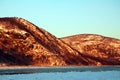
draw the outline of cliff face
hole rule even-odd
[[[57,66],[76,65],[120,65],[120,50],[119,44],[120,46],[120,41],[118,40],[113,39],[95,35],[83,35],[68,37],[60,39],[57,38],[51,34],[44,30],[25,20],[21,18],[0,18],[0,66],[19,65],[24,65],[43,66]]]
[[[97,65],[120,65],[120,40],[112,38],[104,37],[99,35],[91,34],[82,34],[80,35],[76,35],[63,38],[61,39],[66,43],[70,45],[70,46],[78,51],[83,54],[87,56],[89,56],[89,58],[97,62],[96,66]]]

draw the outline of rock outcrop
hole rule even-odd
[[[0,18],[0,66],[23,65],[42,66],[64,66],[75,65],[79,66],[84,65],[120,65],[120,41],[115,39],[107,38],[101,36],[93,35],[90,36],[90,35],[75,36],[63,38],[61,39],[57,38],[48,32],[43,29],[39,28],[33,24],[21,18],[18,18],[14,17],[10,18],[6,17],[8,18]]]
[[[96,65],[120,65],[120,40],[112,38],[100,36],[101,35],[91,34],[79,34],[81,35],[76,35],[67,37],[61,38],[66,44],[70,45],[70,46],[78,51],[83,54],[87,56],[89,56],[89,58],[95,61],[96,61]]]

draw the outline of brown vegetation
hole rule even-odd
[[[77,66],[84,65],[120,65],[120,41],[115,39],[109,38],[104,37],[95,35],[83,35],[68,37],[60,39],[57,38],[51,34],[44,30],[25,20],[21,18],[0,18],[0,66],[20,65],[24,65],[43,66],[58,66],[75,65],[79,65]]]
[[[89,58],[97,62],[96,65],[98,64],[99,65],[120,65],[120,40],[112,38],[104,37],[99,35],[91,34],[79,34],[81,35],[76,35],[68,37],[62,38],[62,39],[66,44],[70,45],[70,46],[84,55],[89,56]]]

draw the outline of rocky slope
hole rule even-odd
[[[43,66],[59,66],[76,65],[80,66],[81,65],[120,65],[120,61],[119,46],[120,41],[118,40],[106,38],[105,38],[104,42],[100,42],[103,40],[100,38],[95,38],[95,36],[92,37],[95,39],[90,38],[89,36],[85,37],[80,36],[76,37],[76,36],[60,39],[57,38],[48,32],[43,29],[39,28],[33,24],[21,18],[17,18],[13,17],[11,18],[0,18],[0,66],[20,65],[24,65]],[[107,42],[108,44],[104,43]],[[98,46],[96,45],[101,44]],[[91,44],[93,45],[88,45]]]
[[[5,64],[3,65],[30,65],[47,66],[52,66],[56,65],[60,66],[67,65],[88,65],[88,64],[85,60],[81,55],[81,54],[74,50],[69,46],[49,33],[46,31],[42,29],[39,29],[38,27],[31,23],[21,18],[0,18],[0,62],[3,63]]]
[[[96,61],[97,61],[97,65],[120,65],[120,40],[112,38],[100,36],[101,35],[91,34],[79,34],[81,35],[76,35],[67,37],[61,38],[64,42],[70,45],[70,46],[78,51],[83,54],[88,56],[92,59]]]

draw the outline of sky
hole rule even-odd
[[[44,29],[57,37],[63,37],[78,34],[97,34],[101,35],[120,39],[120,0],[0,0],[0,17],[19,17],[23,18]]]

